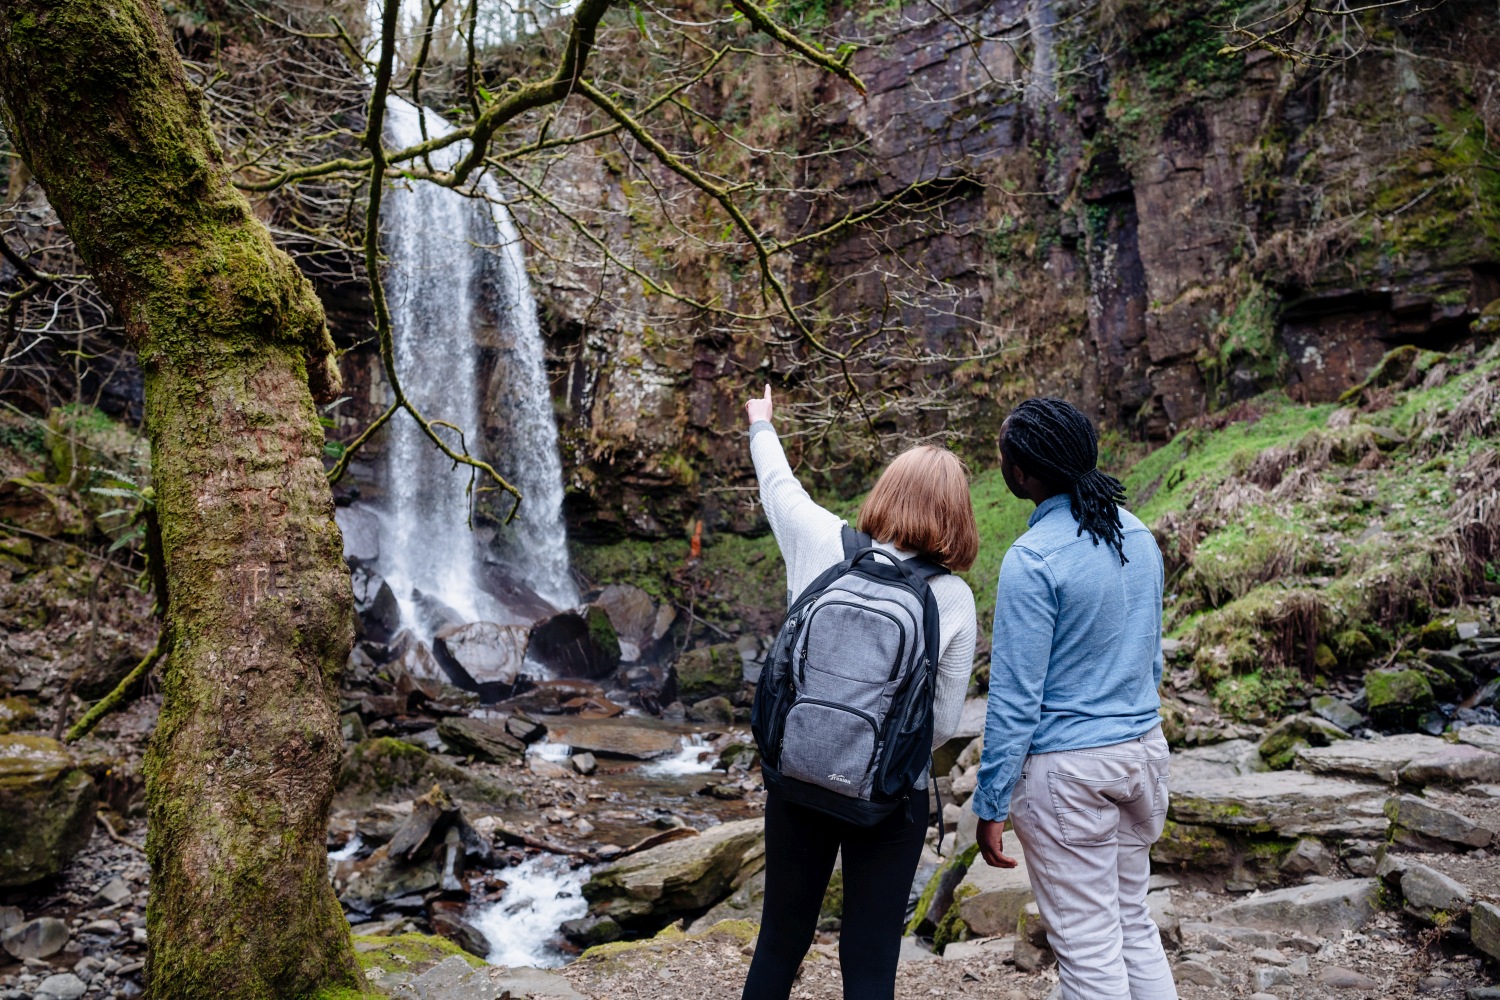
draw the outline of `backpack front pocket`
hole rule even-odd
[[[846,796],[868,799],[877,756],[877,725],[871,716],[834,703],[805,699],[794,704],[787,714],[781,745],[779,768],[784,775],[822,787]]]

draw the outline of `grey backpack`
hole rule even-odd
[[[920,559],[899,560],[873,547],[871,537],[843,528],[844,560],[818,577],[794,602],[768,655],[752,708],[752,729],[759,747],[766,784],[792,801],[860,825],[873,825],[907,802],[929,765],[933,728],[932,709],[939,645],[938,610],[927,580],[947,571]]]

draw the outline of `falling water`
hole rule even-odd
[[[387,291],[393,326],[397,372],[407,394],[428,419],[440,419],[459,427],[471,452],[479,452],[480,399],[475,331],[484,321],[486,279],[495,285],[496,323],[505,346],[501,363],[507,381],[500,415],[508,460],[496,464],[525,494],[521,520],[507,532],[506,561],[539,595],[562,607],[578,600],[569,575],[561,507],[561,471],[536,312],[514,224],[497,198],[488,203],[431,183],[413,181],[394,184],[383,211],[384,246],[390,264]],[[381,545],[383,569],[409,623],[420,622],[415,601],[419,593],[443,602],[469,622],[494,616],[494,601],[481,589],[478,544],[469,529],[469,473],[440,453],[413,420],[400,415],[392,422]],[[422,141],[422,116],[429,137],[452,131],[441,118],[393,96],[387,102],[388,140],[398,148]],[[455,144],[431,156],[434,169],[447,169],[464,152],[467,144]],[[457,451],[459,435],[442,427],[437,431]],[[495,196],[492,183],[483,192]]]

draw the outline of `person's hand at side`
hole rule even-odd
[[[980,852],[986,863],[992,867],[1005,868],[1015,868],[1019,864],[1016,860],[1004,854],[1003,836],[1006,824],[1005,820],[995,821],[980,819],[977,828],[977,840]]]
[[[746,411],[749,423],[753,424],[760,420],[768,421],[772,420],[772,413],[773,409],[770,384],[766,384],[763,398],[752,398],[746,404]]]

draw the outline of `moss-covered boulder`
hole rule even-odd
[[[36,718],[35,710],[30,701],[20,695],[0,699],[0,734],[15,732],[28,728]]]
[[[622,927],[646,928],[662,925],[680,914],[703,910],[727,895],[746,870],[763,858],[764,825],[760,818],[721,824],[695,836],[669,842],[629,856],[596,871],[582,890],[593,915],[615,919]]]
[[[0,737],[0,888],[25,886],[54,875],[89,841],[93,828],[98,794],[93,780],[59,742],[37,735],[12,734]]]
[[[1236,861],[1235,847],[1226,836],[1211,826],[1170,821],[1165,823],[1161,837],[1152,845],[1151,858],[1154,865],[1173,865],[1196,869],[1207,868],[1227,868]]]
[[[1390,727],[1407,727],[1415,724],[1422,714],[1434,707],[1435,697],[1431,684],[1422,671],[1410,668],[1374,670],[1365,675],[1365,690],[1368,714],[1377,726]]]
[[[518,794],[504,783],[471,770],[458,767],[428,753],[425,749],[391,737],[379,737],[355,744],[346,755],[337,788],[336,802],[342,807],[358,806],[377,801],[410,798],[422,794],[437,783],[454,798],[502,806],[519,800]]]
[[[743,661],[737,646],[732,643],[721,643],[689,650],[678,659],[676,666],[680,696],[686,702],[693,702],[709,696],[731,692],[738,689],[743,683]]]
[[[1259,745],[1259,752],[1269,768],[1279,770],[1290,767],[1295,762],[1297,750],[1312,746],[1321,747],[1349,737],[1347,732],[1327,720],[1316,715],[1303,713],[1289,717],[1281,721],[1266,734]]]

